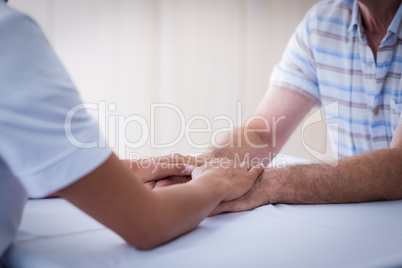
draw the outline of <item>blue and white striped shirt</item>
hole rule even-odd
[[[275,67],[271,77],[270,84],[294,90],[313,100],[316,104],[325,108],[326,117],[337,124],[328,124],[329,133],[335,150],[339,158],[351,156],[375,150],[389,148],[396,126],[400,123],[402,100],[402,81],[401,77],[402,67],[402,4],[398,9],[378,49],[376,62],[371,49],[368,44],[361,25],[361,17],[357,0],[325,0],[316,4],[307,14],[294,33],[286,48],[282,59],[279,64]]]

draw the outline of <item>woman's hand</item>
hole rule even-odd
[[[159,157],[147,158],[132,160],[121,160],[135,173],[136,177],[140,179],[144,183],[151,188],[160,180],[169,177],[174,176],[174,178],[179,177],[183,177],[190,176],[195,166],[189,163],[194,163],[193,157],[189,156],[185,156],[178,154],[173,154],[171,155],[163,156]]]
[[[244,162],[240,163],[230,159],[226,158],[218,158],[210,161],[199,167],[195,167],[191,175],[193,180],[200,179],[207,177],[218,179],[222,179],[226,181],[231,187],[231,193],[225,197],[223,201],[227,201],[236,199],[242,196],[249,191],[257,178],[263,171],[264,167],[261,165],[254,166],[248,169],[247,166]]]
[[[165,187],[173,185],[186,183],[190,181],[191,181],[191,175],[186,175],[184,176],[170,176],[159,180],[155,180],[151,181],[145,183],[145,186],[150,189],[162,188]]]

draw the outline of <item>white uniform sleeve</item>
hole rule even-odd
[[[77,111],[72,118],[71,123],[65,124],[66,116],[72,108],[81,103],[79,95],[69,76],[36,23],[26,16],[8,8],[1,8],[0,29],[0,156],[14,175],[18,178],[29,195],[33,197],[41,197],[65,187],[89,173],[106,160],[111,152],[109,148],[99,146],[98,142],[101,137],[97,121],[93,118],[83,109]],[[85,144],[90,144],[87,149],[72,143],[66,136],[70,129],[75,140]]]

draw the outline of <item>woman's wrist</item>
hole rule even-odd
[[[232,192],[232,185],[227,181],[226,180],[215,175],[206,173],[196,179],[192,179],[191,183],[199,184],[197,185],[200,186],[204,187],[206,191],[210,194],[211,194],[216,198],[221,199],[218,201],[222,200]]]

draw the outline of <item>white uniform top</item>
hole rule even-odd
[[[97,146],[99,138],[98,122],[86,113],[84,108],[74,112],[71,121],[66,121],[66,117],[70,110],[81,103],[80,97],[73,83],[44,36],[37,24],[28,17],[7,7],[4,2],[0,0],[0,257],[11,244],[18,228],[23,208],[28,196],[35,197],[42,197],[63,188],[81,178],[92,171],[107,159],[111,152],[109,148]],[[70,140],[78,141],[91,146],[79,146]]]

